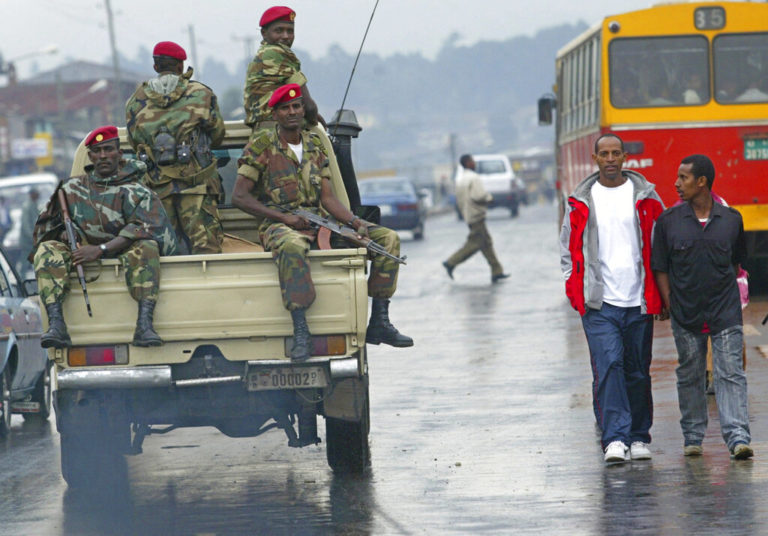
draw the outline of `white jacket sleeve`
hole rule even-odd
[[[570,211],[570,206],[568,206],[565,211],[560,236],[560,259],[561,269],[563,273],[564,280],[568,280],[572,271],[572,259],[569,245],[570,241],[571,229],[569,213]]]

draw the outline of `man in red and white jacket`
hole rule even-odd
[[[566,293],[572,305],[580,314],[590,350],[593,376],[593,404],[596,420],[602,431],[601,440],[606,463],[620,463],[630,460],[650,459],[650,430],[653,415],[650,373],[653,315],[662,313],[662,299],[650,268],[651,240],[655,221],[665,209],[653,185],[635,171],[621,171],[626,156],[622,139],[608,132],[597,139],[592,157],[599,171],[582,180],[568,199],[569,208],[564,218],[561,234],[561,266],[566,282]]]

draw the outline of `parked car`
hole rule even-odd
[[[525,196],[525,185],[516,177],[509,159],[505,154],[480,154],[472,155],[476,165],[475,171],[480,175],[484,188],[494,197],[488,208],[503,207],[509,210],[512,217],[516,217],[519,212],[519,206]],[[463,170],[459,165],[454,178],[455,183],[460,178]],[[457,213],[461,216],[457,207]]]
[[[27,246],[20,244],[21,224],[21,217],[22,207],[28,198],[29,192],[32,188],[37,189],[39,193],[38,202],[38,210],[42,210],[53,193],[59,181],[55,174],[49,173],[32,174],[0,178],[0,197],[4,198],[6,205],[10,210],[11,227],[2,240],[2,245],[7,258],[14,267],[18,266],[19,259],[29,251],[25,251]]]
[[[0,327],[2,335],[0,339],[0,437],[7,436],[10,431],[12,414],[17,413],[28,419],[48,420],[51,412],[51,363],[45,350],[41,347],[42,319],[38,300],[28,294],[4,253],[0,249]]]
[[[414,239],[419,240],[424,237],[424,228],[427,212],[424,193],[417,191],[413,184],[407,177],[387,177],[371,178],[359,181],[358,186],[363,205],[376,205],[380,207],[381,225],[394,230],[405,230],[412,231]]]

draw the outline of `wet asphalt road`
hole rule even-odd
[[[512,278],[491,286],[489,269],[480,254],[456,269],[452,282],[439,263],[463,242],[467,228],[450,213],[428,220],[425,241],[404,240],[403,249],[408,257],[390,313],[395,324],[417,341],[413,349],[370,348],[372,470],[364,477],[335,477],[327,467],[323,445],[290,450],[282,432],[276,430],[256,439],[231,439],[210,428],[180,430],[146,439],[143,455],[129,458],[116,472],[126,475],[113,487],[91,493],[70,493],[59,474],[58,434],[53,423],[35,427],[14,416],[12,437],[0,443],[0,535],[58,535],[393,534],[768,534],[768,448],[764,438],[768,435],[768,367],[759,347],[768,344],[768,328],[758,325],[768,308],[765,297],[755,299],[746,311],[751,423],[756,455],[754,461],[732,462],[722,441],[713,400],[703,458],[684,459],[674,380],[675,354],[668,323],[657,323],[653,363],[655,415],[651,461],[604,467],[591,407],[588,355],[578,316],[566,303],[559,271],[554,207],[524,207],[518,220],[509,219],[502,210],[492,212],[488,222],[500,259]]]

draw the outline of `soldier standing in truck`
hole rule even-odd
[[[306,121],[311,127],[321,122],[325,127],[325,121],[319,113],[317,105],[310,95],[307,85],[307,78],[301,71],[301,63],[291,48],[294,40],[294,29],[295,11],[285,6],[272,6],[264,12],[259,22],[263,39],[256,55],[248,66],[244,92],[245,122],[255,131],[261,128],[269,128],[273,127],[272,111],[268,105],[269,98],[277,88],[287,84],[295,83],[300,85],[304,103]]]
[[[85,140],[91,165],[86,167],[86,174],[71,178],[62,184],[70,215],[77,231],[79,247],[73,252],[66,240],[61,208],[55,194],[39,217],[34,232],[35,242],[34,267],[41,301],[47,312],[49,328],[41,337],[42,347],[66,348],[72,345],[63,316],[62,303],[70,287],[70,273],[73,266],[111,257],[120,259],[125,271],[125,279],[132,298],[138,302],[138,317],[132,345],[144,347],[162,345],[163,341],[153,328],[153,315],[159,292],[160,255],[172,255],[176,248],[175,235],[161,203],[155,194],[139,182],[147,167],[138,160],[123,161],[116,126],[105,126],[92,131]]]
[[[261,241],[266,250],[272,251],[277,264],[284,306],[291,312],[294,332],[294,343],[290,353],[292,360],[301,361],[310,357],[311,339],[304,312],[315,300],[315,292],[306,255],[315,237],[306,220],[287,211],[300,208],[325,216],[329,212],[337,221],[349,224],[362,236],[367,236],[384,246],[392,255],[399,256],[400,243],[397,232],[365,221],[351,213],[334,195],[331,186],[328,158],[318,136],[302,129],[305,109],[299,84],[288,84],[277,89],[268,102],[277,126],[271,129],[263,129],[254,133],[240,160],[232,198],[233,204],[245,212],[265,218],[259,229]],[[383,343],[398,347],[413,346],[413,340],[399,332],[391,323],[388,315],[389,301],[395,291],[399,267],[397,261],[378,255],[372,261],[367,293],[373,298],[371,318],[367,329],[366,342],[373,344]]]
[[[224,135],[224,125],[215,95],[211,89],[199,82],[190,80],[193,71],[191,67],[184,73],[182,64],[187,57],[183,48],[173,42],[165,41],[157,44],[153,50],[154,68],[159,75],[143,83],[128,100],[126,107],[128,138],[139,158],[148,164],[147,184],[160,197],[176,233],[181,253],[202,254],[221,252],[223,236],[217,205],[222,189],[212,148],[219,145]]]

